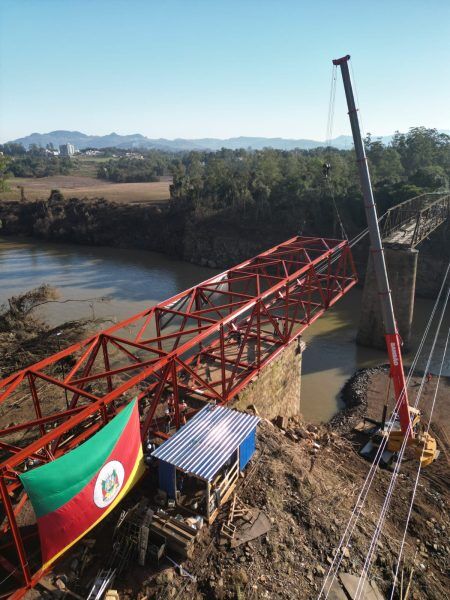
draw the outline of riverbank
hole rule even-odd
[[[389,365],[381,365],[376,367],[359,369],[346,383],[342,390],[341,395],[344,406],[329,422],[330,426],[338,429],[343,433],[347,435],[356,424],[365,416],[380,421],[389,386]],[[431,429],[437,438],[442,438],[443,447],[446,452],[450,449],[448,442],[450,438],[450,407],[448,401],[450,397],[450,376],[441,376],[437,392],[436,390],[438,379],[436,373],[431,372],[432,376],[430,380],[422,385],[423,373],[416,371],[410,380],[408,387],[409,402],[413,406],[420,390],[420,400],[418,406],[423,413],[423,420],[425,424],[429,418],[429,411],[436,393]],[[388,415],[393,409],[394,401],[391,390],[388,405]]]
[[[299,223],[291,219],[276,226],[270,221],[257,224],[253,227],[236,221],[230,222],[226,215],[200,218],[195,216],[180,203],[173,201],[163,204],[113,202],[100,198],[95,199],[65,198],[56,192],[47,200],[24,201],[0,201],[0,234],[6,236],[26,236],[41,240],[88,245],[139,249],[160,252],[191,263],[216,269],[227,268],[248,258],[299,233]],[[443,225],[432,237],[420,245],[416,290],[418,296],[429,298],[436,296],[444,268],[450,257],[450,247],[445,242],[446,229]],[[361,283],[364,277],[367,262],[368,246],[364,241],[353,252]],[[304,231],[308,235],[324,235],[324,232]]]

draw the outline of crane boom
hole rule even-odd
[[[360,180],[362,189],[371,247],[370,251],[372,255],[385,332],[385,337],[390,363],[390,376],[393,382],[396,403],[398,411],[402,435],[412,439],[415,435],[411,425],[410,410],[409,406],[401,352],[401,340],[395,319],[391,292],[378,222],[377,210],[374,200],[368,164],[359,124],[358,113],[355,102],[348,64],[351,55],[347,55],[339,59],[333,60],[333,64],[340,67],[344,86],[355,149]]]

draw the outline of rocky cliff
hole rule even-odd
[[[0,203],[0,235],[30,236],[48,240],[83,244],[135,248],[156,251],[172,255],[190,262],[214,268],[228,268],[300,232],[297,222],[293,219],[287,220],[285,224],[266,222],[253,227],[239,222],[231,224],[217,218],[200,220],[184,209],[173,204],[162,206],[116,204],[102,199],[92,200],[73,198],[65,199],[58,193],[54,193],[49,200],[19,202],[13,201]],[[436,295],[441,281],[441,276],[450,257],[449,230],[448,224],[439,228],[431,238],[419,246],[419,255],[416,290],[419,296],[432,297]],[[367,263],[368,245],[364,243],[354,249],[354,256],[361,280],[364,275]],[[314,235],[314,231],[305,231],[304,235]]]

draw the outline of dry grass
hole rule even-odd
[[[168,201],[170,195],[169,191],[170,181],[165,181],[142,183],[113,183],[90,177],[74,175],[63,176],[56,176],[40,178],[16,178],[8,181],[9,190],[0,194],[0,200],[20,200],[21,194],[19,186],[23,186],[26,199],[31,200],[48,198],[52,189],[59,189],[65,197],[92,198],[102,197],[115,202],[135,204],[140,203],[159,203]]]

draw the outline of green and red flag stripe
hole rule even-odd
[[[36,514],[41,544],[43,568],[47,567],[98,523],[117,505],[143,473],[144,469],[137,400],[134,400],[96,434],[72,451],[51,462],[24,473],[20,477]]]

